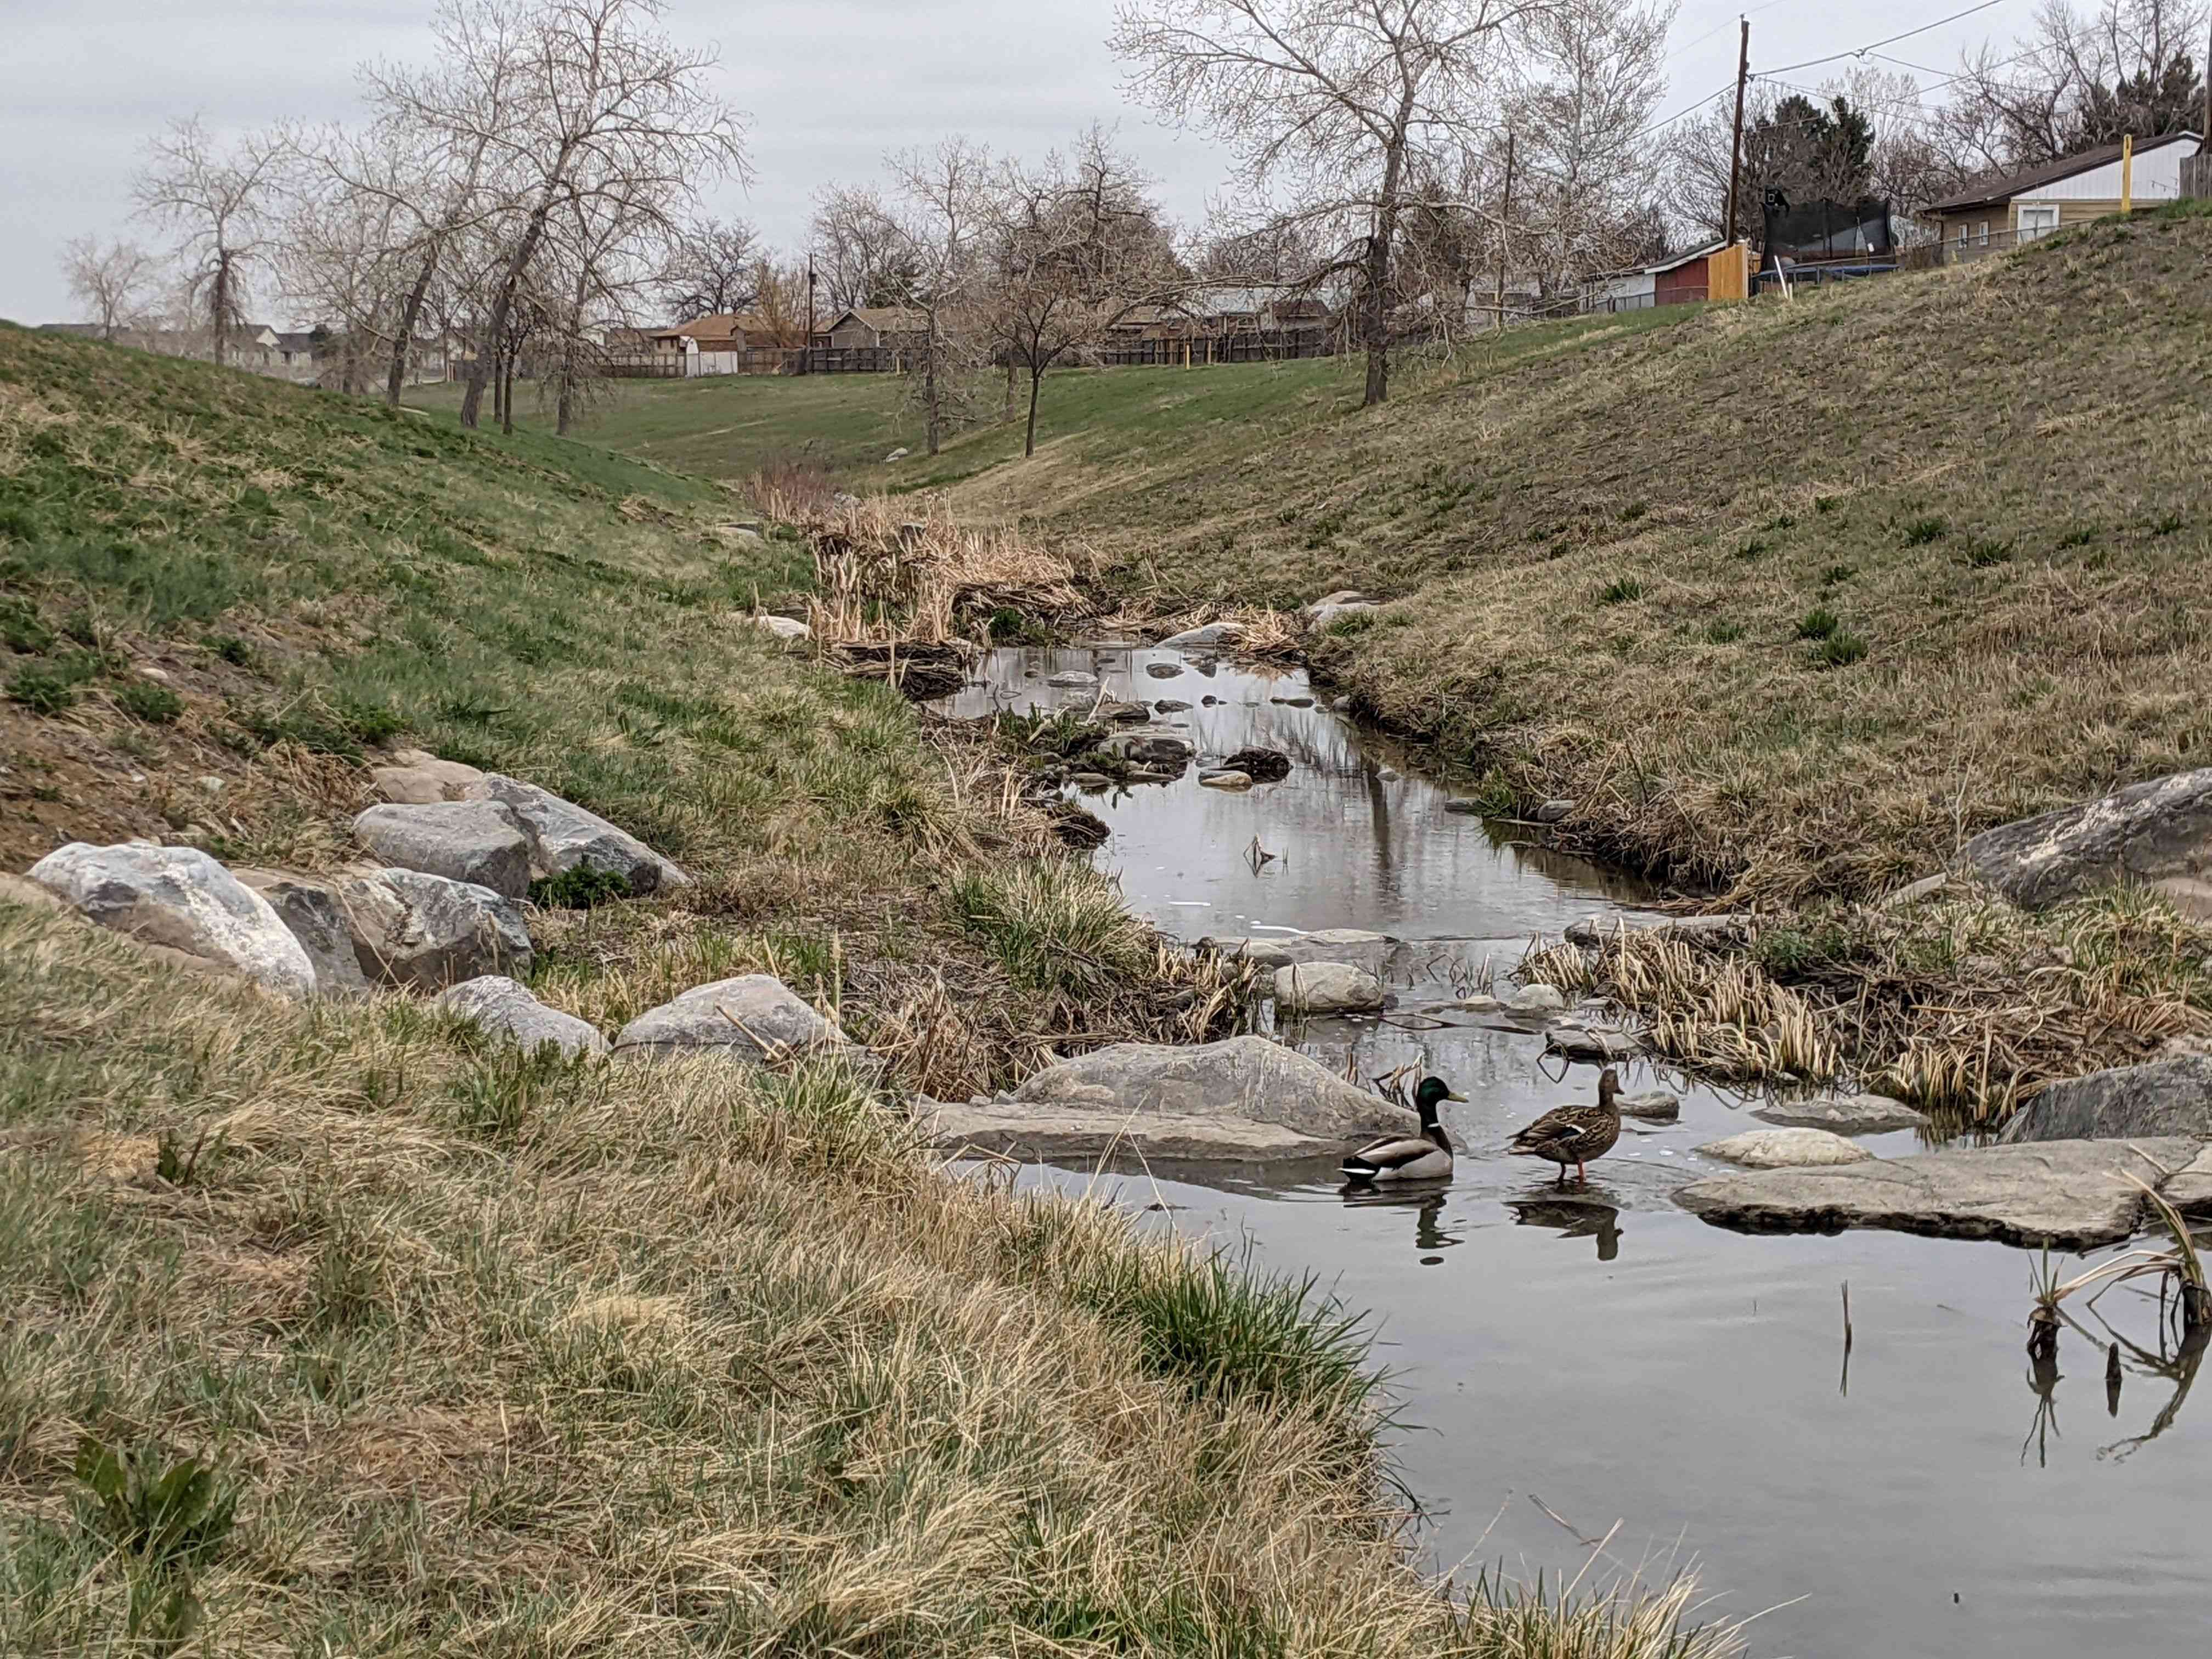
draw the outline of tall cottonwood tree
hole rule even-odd
[[[754,305],[761,252],[757,230],[744,221],[698,218],[687,222],[670,238],[662,263],[651,284],[653,294],[672,321],[683,322],[701,317],[742,313]]]
[[[662,0],[533,0],[491,44],[505,62],[501,83],[520,89],[514,103],[497,115],[464,86],[432,87],[416,107],[419,119],[457,148],[481,143],[510,205],[502,228],[505,250],[483,307],[482,333],[488,343],[507,338],[507,316],[555,219],[587,198],[647,231],[672,234],[702,187],[730,173],[745,173],[741,119],[709,87],[715,54],[676,45],[659,31]],[[492,364],[481,345],[471,368],[460,410],[463,425],[476,426]]]
[[[244,135],[226,142],[217,139],[197,116],[172,122],[164,135],[151,141],[133,194],[139,209],[176,234],[175,249],[196,313],[210,328],[213,362],[228,362],[230,331],[241,319],[249,278],[270,267],[289,167],[297,153],[290,136],[282,132]]]
[[[1266,221],[1310,227],[1337,250],[1331,264],[1352,277],[1367,368],[1364,402],[1371,406],[1387,398],[1397,262],[1409,210],[1419,204],[1420,178],[1458,179],[1467,155],[1493,132],[1509,72],[1530,22],[1552,9],[1556,0],[1133,0],[1120,8],[1110,45],[1131,67],[1127,88],[1170,118],[1207,131],[1231,148],[1243,198],[1267,205],[1244,213],[1251,228]]]

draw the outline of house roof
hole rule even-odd
[[[918,309],[899,307],[849,307],[826,325],[826,331],[834,331],[848,319],[856,319],[879,332],[902,332],[921,331],[927,327],[927,313]]]
[[[276,333],[276,344],[280,349],[294,352],[305,351],[312,354],[316,345],[311,331],[280,331]]]
[[[651,337],[657,339],[690,337],[695,338],[729,338],[743,333],[744,319],[736,313],[710,313],[681,322],[665,328],[651,331]]]
[[[2117,142],[2007,176],[1985,180],[1958,194],[1929,204],[1929,212],[1947,213],[2000,204],[2033,190],[2115,162],[2121,158],[2123,145]],[[2134,154],[2137,155],[2180,142],[2198,143],[2197,134],[2185,131],[2135,141]]]

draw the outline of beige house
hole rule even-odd
[[[2131,160],[2124,166],[2122,145],[2115,143],[1982,184],[1932,204],[1923,216],[1938,223],[1942,241],[1968,250],[1979,246],[2006,247],[2122,210],[2124,193],[2132,207],[2155,205],[2179,198],[2181,162],[2199,151],[2198,134],[2185,132],[2135,140]]]
[[[929,337],[927,313],[917,308],[894,307],[851,308],[842,313],[816,335],[816,344],[842,349],[865,348],[926,349]]]

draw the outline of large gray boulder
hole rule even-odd
[[[372,769],[372,779],[381,799],[391,804],[422,805],[468,799],[471,787],[481,782],[485,775],[477,768],[416,750],[402,750],[392,754],[386,764]]]
[[[2057,810],[1988,830],[1965,843],[1961,858],[1984,882],[2015,902],[2033,908],[2050,905],[2119,879],[2131,878],[2148,882],[2171,878],[2191,880],[2212,876],[2212,767],[2140,782],[2085,804]]]
[[[527,895],[532,871],[530,844],[512,812],[495,801],[462,800],[409,805],[387,804],[369,808],[355,818],[354,833],[386,866],[411,870],[490,889],[507,899],[521,899]]]
[[[105,848],[76,842],[41,859],[28,872],[32,879],[66,901],[94,922],[148,943],[228,966],[282,995],[306,998],[316,991],[315,968],[303,947],[269,902],[200,849],[134,842]]]
[[[751,974],[701,985],[630,1021],[616,1037],[615,1053],[629,1060],[709,1054],[756,1066],[808,1054],[834,1053],[854,1057],[863,1053],[836,1026],[774,976]]]
[[[1255,1035],[1199,1045],[1115,1044],[1089,1052],[1034,1074],[1000,1103],[1047,1113],[1083,1113],[1121,1121],[1160,1116],[1185,1120],[1227,1119],[1245,1125],[1270,1125],[1294,1132],[1304,1140],[1304,1154],[1340,1150],[1360,1135],[1419,1132],[1416,1114],[1346,1082],[1316,1060]],[[1200,1126],[1188,1121],[1179,1128],[1194,1130]]]
[[[291,872],[236,866],[232,875],[267,902],[306,952],[314,969],[318,994],[336,997],[367,996],[374,988],[361,967],[344,906],[333,885]]]
[[[1777,1102],[1757,1109],[1752,1115],[1764,1121],[1779,1126],[1818,1128],[1842,1134],[1873,1133],[1925,1127],[1929,1121],[1924,1114],[1892,1097],[1870,1092]]]
[[[2073,1140],[1948,1151],[1893,1160],[1871,1158],[1841,1167],[1767,1170],[1696,1182],[1679,1190],[1678,1201],[1708,1222],[1743,1231],[1830,1232],[1863,1226],[1938,1236],[2075,1249],[2116,1242],[2135,1234],[2144,1218],[2145,1200],[2130,1176],[2157,1186],[2191,1164],[2199,1148],[2191,1140],[2159,1137],[2130,1143]]]
[[[1643,1042],[1636,1035],[1616,1028],[1591,1025],[1576,1019],[1562,1019],[1549,1026],[1545,1033],[1547,1053],[1558,1054],[1568,1060],[1596,1063],[1613,1063],[1632,1059],[1643,1050]]]
[[[436,999],[440,1004],[527,1051],[551,1043],[565,1057],[607,1052],[607,1039],[586,1021],[544,1005],[525,987],[506,975],[483,975],[451,987]]]
[[[522,912],[516,903],[487,887],[409,869],[389,868],[346,880],[338,888],[360,968],[372,982],[433,991],[490,973],[527,974],[535,957]]]
[[[1287,1012],[1324,1013],[1371,1011],[1382,1007],[1386,1000],[1385,987],[1376,975],[1353,963],[1329,961],[1314,961],[1278,968],[1273,981],[1274,997],[1279,1007]]]
[[[1666,939],[1706,939],[1726,942],[1736,942],[1746,935],[1753,918],[1740,912],[1666,918],[1653,921],[1593,915],[1568,925],[1563,934],[1567,942],[1586,947],[1610,942],[1623,933]]]
[[[2050,1085],[2019,1109],[1999,1138],[2007,1144],[2071,1139],[2107,1139],[2169,1135],[2212,1137],[2212,1056],[2187,1056],[2106,1070]]]
[[[527,840],[532,865],[539,876],[557,876],[580,867],[592,868],[624,878],[635,896],[688,884],[691,878],[683,869],[615,824],[537,786],[493,773],[474,787],[484,797],[511,812]]]

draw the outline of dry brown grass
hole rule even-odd
[[[1969,889],[1901,910],[1840,905],[1754,922],[1747,950],[1626,929],[1606,934],[1593,950],[1563,944],[1532,951],[1522,970],[1531,978],[1612,998],[1642,1018],[1653,1049],[1716,1075],[1760,1082],[1826,1081],[1848,1070],[1867,1085],[1972,1124],[1997,1123],[2043,1084],[2104,1066],[2136,1063],[2212,1029],[2212,936],[2147,891],[2124,890],[2033,917]]]
[[[1723,1632],[1686,1648],[1656,1639],[1680,1611],[1455,1609],[1410,1570],[1395,1510],[1367,1460],[1376,1401],[1341,1331],[1180,1247],[1139,1244],[1108,1209],[942,1177],[851,1079],[817,1067],[780,1080],[726,1065],[526,1062],[404,1000],[301,1009],[242,988],[156,977],[125,943],[63,917],[0,906],[0,1127],[69,1133],[9,1137],[0,1169],[0,1646],[12,1653],[153,1650],[130,1626],[133,1588],[178,1577],[118,1550],[73,1503],[80,1437],[155,1460],[196,1454],[240,1497],[237,1524],[189,1577],[208,1650],[252,1656],[301,1651],[1576,1654],[1615,1659],[1732,1650]],[[212,1134],[192,1174],[119,1183],[111,1161],[76,1156],[87,1136],[179,1146]]]

